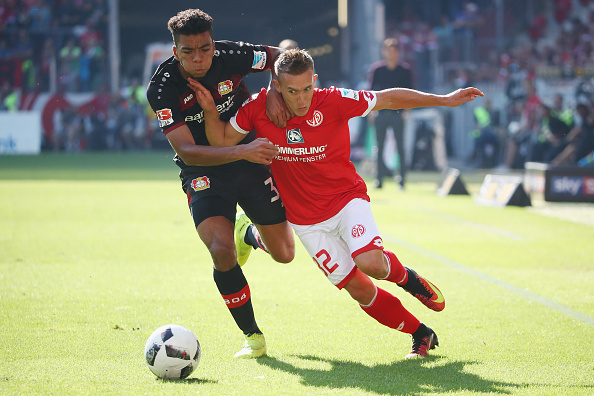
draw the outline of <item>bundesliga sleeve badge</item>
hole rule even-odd
[[[262,70],[266,67],[267,57],[267,52],[263,51],[254,51],[254,57],[252,65],[252,69],[255,69]]]
[[[173,123],[172,111],[168,108],[167,108],[156,111],[156,115],[159,121],[159,124],[161,128],[162,128]]]

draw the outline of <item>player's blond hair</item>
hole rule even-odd
[[[314,62],[312,57],[306,50],[298,49],[292,49],[284,52],[278,57],[275,63],[275,71],[278,77],[282,73],[294,75],[299,75],[309,70],[314,70]]]

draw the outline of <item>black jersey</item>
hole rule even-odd
[[[272,63],[269,48],[263,45],[254,45],[242,42],[216,41],[214,54],[211,67],[205,76],[198,81],[209,90],[213,97],[222,120],[227,121],[235,114],[244,101],[248,99],[250,94],[242,78],[252,72],[259,72],[271,69]],[[151,80],[147,90],[147,98],[159,121],[159,125],[165,135],[184,123],[188,126],[197,145],[209,145],[205,132],[204,117],[204,111],[197,102],[194,92],[188,86],[179,69],[179,61],[173,56],[160,65]],[[219,169],[238,169],[251,163],[244,161],[237,161],[227,164],[208,167],[187,166],[177,154],[174,160],[182,170],[181,177],[210,170]],[[247,143],[255,138],[252,133],[240,143]]]
[[[378,91],[380,90],[398,87],[399,88],[407,88],[412,89],[412,76],[409,69],[399,64],[395,69],[389,69],[386,65],[386,61],[380,61],[373,64],[370,68],[368,84],[370,90]]]

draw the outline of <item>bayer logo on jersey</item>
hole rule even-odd
[[[304,143],[304,140],[302,135],[300,131],[300,129],[288,129],[287,132],[287,143],[291,144],[300,143]]]

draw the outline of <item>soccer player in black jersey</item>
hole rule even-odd
[[[162,63],[153,76],[147,89],[147,97],[163,131],[176,153],[174,160],[181,169],[180,176],[198,234],[210,253],[214,264],[214,280],[235,321],[246,337],[243,348],[234,356],[245,358],[261,356],[266,353],[265,339],[256,322],[251,302],[249,286],[240,266],[245,262],[252,248],[260,247],[269,252],[277,262],[290,262],[294,256],[294,238],[285,216],[285,212],[268,166],[277,152],[275,147],[266,139],[256,139],[252,132],[239,145],[231,147],[211,147],[205,135],[204,114],[187,82],[190,77],[200,81],[213,95],[221,119],[227,122],[250,95],[242,77],[250,73],[270,70],[281,50],[274,47],[227,41],[213,41],[212,18],[200,9],[189,9],[180,12],[168,21],[168,28],[174,38],[173,56]],[[288,111],[279,94],[275,90],[269,103],[270,119],[280,126],[285,126]],[[238,203],[255,225],[250,224],[245,215],[235,215]]]

